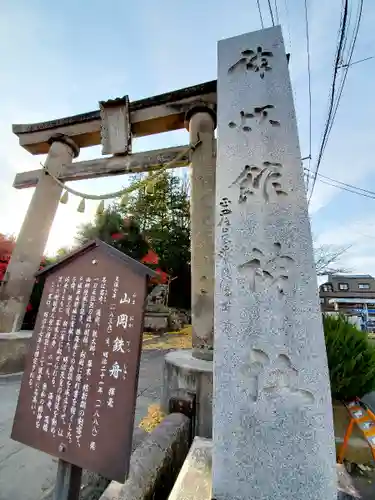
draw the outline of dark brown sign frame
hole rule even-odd
[[[28,354],[11,436],[14,440],[50,454],[72,464],[100,474],[109,479],[123,482],[127,477],[131,451],[143,327],[143,311],[146,294],[147,275],[155,275],[153,271],[102,242],[96,241],[83,247],[58,263],[45,270],[46,280],[32,341]]]

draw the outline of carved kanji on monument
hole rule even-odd
[[[296,405],[309,404],[313,404],[314,400],[314,396],[311,392],[300,387],[299,373],[292,363],[291,359],[287,354],[278,352],[272,360],[264,350],[253,348],[250,352],[250,363],[246,367],[244,374],[253,390],[251,394],[251,399],[255,402],[261,397],[268,399],[273,399],[283,397],[295,400]]]
[[[337,498],[334,441],[329,380],[313,256],[313,251],[293,101],[286,56],[280,26],[220,41],[218,53],[218,117],[216,181],[215,316],[214,394],[212,471],[213,477],[212,497],[219,499],[283,500],[287,498],[317,500]]]
[[[259,248],[252,248],[252,258],[246,261],[238,266],[240,273],[248,278],[248,286],[252,292],[260,291],[264,290],[269,291],[270,288],[275,287],[280,295],[284,295],[284,287],[287,283],[289,279],[288,270],[294,263],[294,259],[291,257],[282,253],[280,242],[275,242],[271,253],[267,256]]]
[[[12,438],[78,466],[98,473],[110,479],[124,481],[128,471],[132,437],[143,326],[143,307],[146,295],[146,277],[156,273],[101,241],[93,241],[40,273],[46,276],[46,281],[24,374],[12,432]]]
[[[245,165],[238,176],[229,187],[235,186],[239,186],[239,191],[238,202],[243,203],[252,198],[256,198],[262,201],[268,202],[271,196],[276,195],[275,197],[288,196],[281,183],[283,168],[282,164],[278,162],[263,161],[261,166],[253,165]]]
[[[271,71],[270,58],[273,57],[273,52],[266,50],[259,45],[256,49],[246,49],[241,51],[241,55],[239,59],[229,68],[228,73],[232,73],[234,71],[238,68],[243,67],[247,71],[251,71],[258,72],[262,80],[266,71]]]
[[[275,106],[268,104],[267,105],[254,107],[251,112],[240,111],[239,123],[232,121],[228,123],[229,128],[237,128],[245,132],[249,132],[253,130],[253,129],[250,125],[250,123],[253,127],[265,124],[269,124],[274,127],[276,126],[280,126],[280,122],[276,120],[269,117],[269,110],[274,110]]]

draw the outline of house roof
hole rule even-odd
[[[368,274],[331,274],[327,276],[330,278],[328,279],[374,279],[373,276],[372,276]]]
[[[68,263],[78,257],[96,248],[99,248],[112,257],[121,261],[129,267],[136,273],[144,276],[157,277],[157,273],[148,267],[116,249],[104,242],[98,239],[96,239],[87,243],[76,250],[65,256],[57,262],[37,272],[34,276],[38,277],[53,272],[58,268]]]

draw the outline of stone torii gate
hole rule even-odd
[[[98,103],[101,109],[95,111],[41,123],[13,125],[13,131],[19,138],[19,144],[33,155],[48,154],[45,165],[48,171],[63,182],[130,173],[147,172],[159,169],[186,150],[187,146],[174,147],[131,154],[131,138],[145,136],[185,128],[189,130],[192,144],[199,136],[200,144],[191,154],[185,154],[175,166],[192,166],[191,172],[192,296],[193,348],[196,358],[212,359],[213,341],[214,234],[215,162],[215,147],[214,131],[216,124],[216,80],[133,102],[126,97]],[[7,332],[19,330],[34,283],[34,274],[38,269],[62,192],[62,189],[44,169],[16,174],[13,186],[17,189],[36,187],[16,243],[1,290],[0,331]],[[81,148],[102,144],[102,153],[113,156],[86,161],[73,161],[79,154]]]
[[[38,268],[63,187],[62,181],[153,170],[178,157],[185,147],[131,154],[131,138],[187,127],[190,133],[191,158],[184,157],[180,165],[191,163],[192,301],[193,351],[173,351],[166,354],[162,405],[175,402],[176,391],[183,390],[187,404],[195,397],[194,434],[208,438],[213,434],[212,476],[212,497],[222,500],[232,498],[240,500],[286,499],[333,500],[337,497],[331,398],[307,204],[291,85],[281,27],[277,26],[223,40],[218,43],[218,80],[208,83],[131,103],[125,98],[100,103],[100,111],[40,124],[13,126],[21,145],[33,154],[49,153],[44,170],[19,174],[14,184],[17,188],[37,186],[9,265],[3,293],[2,327],[9,331],[18,328],[32,288],[34,273]],[[82,147],[99,144],[113,157],[83,162],[72,162]],[[214,135],[216,124],[216,101],[218,126],[217,157]],[[213,333],[215,325],[215,355],[213,360]]]

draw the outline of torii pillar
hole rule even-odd
[[[31,295],[35,280],[34,275],[38,271],[61,195],[62,189],[47,173],[42,172],[35,190],[23,223],[5,275],[3,284],[0,293],[0,332],[9,332],[16,331],[21,328],[24,315]],[[51,137],[49,151],[46,161],[46,168],[57,177],[62,166],[71,163],[73,158],[79,155],[79,147],[68,137],[60,134]]]
[[[168,353],[165,358],[162,404],[164,410],[169,411],[168,402],[178,391],[183,390],[196,394],[196,416],[194,434],[204,437],[212,437],[212,376],[214,337],[214,292],[215,270],[214,266],[215,254],[215,188],[216,150],[214,132],[216,124],[216,116],[211,107],[200,104],[190,109],[186,115],[186,124],[190,134],[190,144],[201,141],[198,147],[191,154],[191,264],[192,284],[191,297],[192,319],[192,351],[182,350]]]
[[[191,300],[192,316],[192,330],[193,356],[199,359],[213,360],[214,328],[214,254],[215,250],[214,241],[215,195],[215,140],[214,136],[215,118],[210,108],[199,107],[191,110],[187,115],[187,122],[190,135],[190,145],[200,140],[200,145],[192,152],[191,161],[191,258],[192,280]]]

